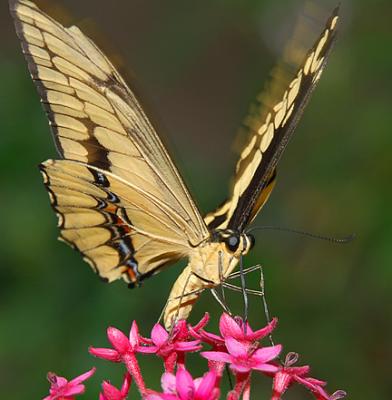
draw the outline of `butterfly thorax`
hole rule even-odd
[[[247,254],[254,244],[254,240],[253,236],[227,229],[228,230],[216,230],[212,231],[209,240],[205,241],[194,249],[190,256],[189,266],[194,274],[200,279],[206,283],[206,286],[214,286],[218,285],[229,276],[236,266],[241,256]]]

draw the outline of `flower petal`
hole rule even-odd
[[[173,330],[172,337],[176,340],[183,340],[189,336],[189,333],[186,321],[182,319],[178,321]]]
[[[62,389],[61,391],[60,398],[65,397],[72,397],[80,394],[84,394],[85,390],[85,385],[81,384],[76,384],[78,385],[73,385],[68,387],[64,390]]]
[[[136,351],[141,353],[150,354],[157,353],[159,349],[159,347],[155,346],[137,346],[135,349]]]
[[[102,386],[102,392],[103,390],[104,398],[107,400],[122,400],[123,398],[122,394],[119,389],[112,385],[107,381],[103,381]]]
[[[191,331],[192,335],[197,338],[200,339],[201,339],[205,342],[212,345],[223,345],[225,344],[224,339],[219,336],[209,332],[202,330],[200,330],[200,332],[196,334],[193,333],[193,331]]]
[[[167,395],[158,393],[147,394],[146,400],[165,400],[167,399]]]
[[[275,365],[267,363],[260,363],[253,366],[253,369],[260,371],[272,373],[276,373],[279,369],[280,368]]]
[[[196,325],[192,327],[192,330],[196,331],[196,332],[205,327],[209,321],[209,314],[210,313],[206,312],[203,317]]]
[[[176,342],[174,346],[175,350],[180,351],[197,351],[201,349],[202,347],[199,340],[194,340],[196,341],[182,342]]]
[[[214,389],[216,381],[217,376],[215,371],[211,370],[203,376],[202,380],[199,382],[196,390],[195,397],[198,400],[207,400],[211,399],[211,394]]]
[[[253,332],[249,332],[247,335],[247,339],[251,341],[258,340],[259,340],[269,335],[274,330],[276,326],[278,321],[277,318],[273,318],[271,322],[265,327],[261,329],[257,330]]]
[[[207,352],[203,352],[199,353],[205,358],[211,361],[214,361],[226,363],[231,363],[232,361],[232,357],[228,354],[223,352],[211,351],[205,351]]]
[[[225,339],[225,343],[229,353],[233,356],[236,357],[242,357],[247,355],[248,353],[248,346],[247,346],[239,341],[231,337],[229,337]]]
[[[128,351],[129,351],[131,347],[130,344],[129,340],[125,334],[121,331],[116,328],[110,326],[107,330],[107,335],[110,342],[114,348],[116,350],[122,355]]]
[[[97,357],[101,358],[114,362],[120,362],[121,358],[119,352],[113,349],[103,348],[98,348],[90,347],[89,349],[89,353],[94,356]]]
[[[251,367],[248,365],[247,365],[240,363],[236,363],[235,361],[230,365],[230,369],[239,373],[248,373],[251,371]]]
[[[220,319],[219,324],[219,329],[222,336],[222,337],[226,339],[226,338],[233,337],[237,339],[242,339],[244,336],[244,332],[243,330],[238,324],[235,320],[226,313],[223,313]]]
[[[157,324],[159,323],[155,324],[151,332],[151,338],[153,342],[156,346],[161,346],[168,340],[169,336],[168,332],[159,324]]]
[[[95,366],[88,371],[69,381],[70,382],[68,383],[73,385],[81,383],[88,379],[95,373],[96,369]]]
[[[133,350],[137,346],[139,342],[139,332],[138,327],[136,321],[133,321],[129,336],[129,342]]]
[[[314,385],[325,386],[327,385],[327,382],[325,381],[320,380],[315,378],[309,377],[305,379],[307,380],[307,381]]]
[[[189,372],[184,369],[185,368],[181,368],[177,371],[176,378],[176,390],[181,400],[192,400],[194,397],[195,392],[195,388],[192,377]]]
[[[279,355],[282,349],[282,345],[276,345],[274,346],[264,347],[255,351],[256,352],[252,355],[252,359],[256,361],[258,363],[264,363],[274,359],[275,358]]]
[[[130,386],[132,382],[132,378],[130,374],[127,372],[124,377],[124,379],[123,384],[121,388],[121,392],[125,399],[126,395],[127,396],[130,389]]]
[[[326,382],[317,380],[318,379],[310,378],[311,377],[303,378],[295,375],[294,379],[299,383],[306,387],[313,392],[319,393],[319,390],[322,390],[322,386],[326,386]],[[326,398],[329,399],[328,395]]]
[[[284,368],[284,371],[291,375],[302,376],[310,372],[310,367],[306,365],[304,366],[296,367],[292,367]]]
[[[161,378],[161,385],[163,389],[164,393],[168,393],[175,394],[176,392],[176,378],[174,374],[170,373],[164,373]]]

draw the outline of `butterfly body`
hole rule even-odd
[[[75,26],[65,27],[39,9],[31,0],[9,0],[11,12],[27,63],[48,118],[53,136],[61,159],[45,161],[40,167],[52,206],[58,217],[61,239],[77,250],[103,280],[110,282],[122,278],[131,288],[178,260],[188,258],[188,264],[177,279],[171,291],[164,316],[165,325],[169,327],[175,317],[186,319],[201,291],[222,284],[236,267],[241,257],[249,251],[255,240],[244,232],[267,200],[275,184],[277,163],[322,72],[336,33],[337,9],[333,11],[322,32],[299,66],[294,77],[286,78],[287,86],[279,98],[273,100],[265,115],[258,111],[248,124],[250,138],[237,163],[233,187],[227,201],[203,218],[167,151],[136,97],[110,61],[96,45]]]
[[[228,229],[226,230],[212,231],[209,239],[202,244],[196,247],[189,257],[189,263],[176,281],[170,293],[164,315],[165,326],[170,327],[173,320],[179,319],[186,319],[191,311],[193,304],[198,298],[201,292],[206,289],[218,286],[226,280],[236,267],[241,257],[247,254],[254,244],[254,240],[251,235],[241,234]]]

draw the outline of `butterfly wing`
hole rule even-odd
[[[160,228],[170,240],[166,242],[164,253],[166,258],[172,253],[175,260],[184,251],[176,248],[179,235],[187,242],[187,246],[198,244],[210,235],[201,216],[170,157],[134,95],[111,63],[92,41],[75,26],[66,28],[41,11],[35,4],[27,0],[10,0],[10,7],[31,75],[36,85],[49,120],[56,145],[63,159],[81,162],[85,169],[96,168],[103,178],[106,174],[115,182],[123,182],[120,193],[113,192],[122,202],[139,192],[130,189],[130,182],[133,188],[143,188],[145,204],[139,204],[141,212],[130,218],[132,227],[138,229],[136,236],[145,231],[151,234],[149,229],[155,224],[162,223]],[[139,249],[139,274],[146,274],[156,270],[163,261],[157,246],[150,244]],[[75,176],[65,174],[61,183],[63,190],[70,190],[75,198],[83,196],[83,185],[80,181],[72,188]],[[163,220],[148,218],[149,210],[156,202],[171,214]],[[43,168],[48,178],[48,188],[53,194],[53,204],[56,209],[56,189],[50,178],[52,167],[46,164]],[[140,262],[140,257],[149,252],[158,259],[151,268]],[[78,237],[85,234],[78,230],[74,236],[63,232],[63,237],[70,243],[81,249],[77,243]],[[67,217],[68,210],[57,209],[66,221],[77,217]],[[85,184],[91,188],[95,185],[88,178]],[[94,208],[94,219],[101,210]],[[109,215],[100,215],[103,222]],[[111,230],[106,228],[105,235]]]
[[[112,281],[121,277],[129,283],[134,284],[153,274],[172,261],[188,255],[190,246],[184,233],[184,227],[186,223],[170,205],[163,202],[143,189],[111,173],[81,162],[65,160],[48,160],[40,166],[53,208],[58,216],[61,233],[61,239],[82,253],[94,270],[105,280]]]
[[[335,38],[338,15],[338,9],[335,9],[328,21],[323,31],[307,55],[294,77],[288,84],[283,94],[277,102],[273,103],[265,113],[258,108],[253,111],[248,119],[247,124],[251,134],[250,140],[243,150],[237,163],[234,184],[229,200],[224,203],[214,211],[206,215],[205,221],[209,228],[227,228],[242,231],[255,217],[268,198],[274,186],[276,177],[276,166],[320,77]]]

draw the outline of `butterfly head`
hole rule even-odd
[[[193,273],[202,281],[212,286],[218,285],[229,276],[236,266],[241,256],[247,254],[254,244],[254,239],[252,235],[247,234],[232,230],[224,229],[226,230],[216,230],[212,231],[209,240],[205,242],[201,245],[196,247],[190,258],[189,266]]]
[[[255,240],[253,235],[249,234],[242,233],[234,230],[227,229],[225,230],[216,230],[212,232],[212,242],[224,243],[226,252],[227,252],[235,257],[239,257],[242,255],[246,255],[249,251],[254,246]]]

